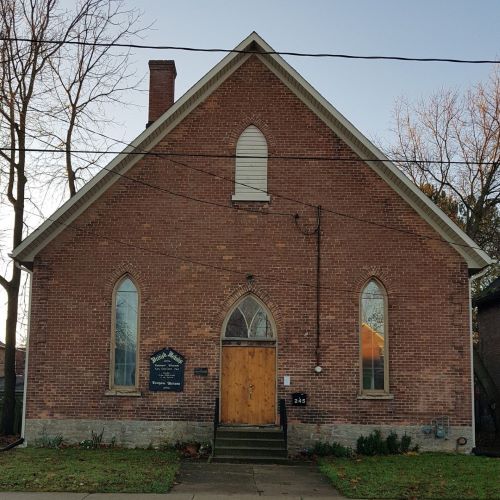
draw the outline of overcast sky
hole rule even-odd
[[[277,51],[346,53],[350,54],[483,59],[498,59],[500,55],[500,0],[350,0],[255,0],[251,2],[236,0],[186,0],[179,2],[160,0],[136,0],[127,3],[144,11],[143,21],[145,25],[153,23],[153,28],[145,34],[143,44],[228,48],[233,48],[251,32],[255,30]],[[284,57],[288,62],[328,100],[371,140],[391,141],[392,110],[397,97],[404,96],[412,102],[444,87],[464,89],[473,84],[487,79],[492,68],[488,65],[466,65],[443,63],[388,62]],[[140,50],[135,53],[134,64],[137,74],[147,76],[147,59],[175,59],[177,68],[176,95],[177,99],[222,58],[224,54],[214,54],[167,51]],[[120,124],[109,132],[114,136],[129,141],[142,131],[147,120],[147,92],[131,94],[128,100],[134,103],[135,107],[110,109]],[[0,340],[4,340],[5,328],[4,307],[0,307]],[[147,90],[147,77],[140,88]],[[2,291],[0,298],[2,306],[6,299]]]

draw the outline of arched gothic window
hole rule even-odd
[[[232,198],[235,201],[269,201],[270,197],[267,193],[267,161],[268,151],[267,142],[261,131],[252,124],[243,131],[238,140],[236,150],[235,173],[235,193]]]
[[[112,355],[111,380],[111,387],[118,388],[135,388],[137,385],[137,368],[139,305],[139,294],[136,286],[129,276],[124,276],[117,284],[114,291],[113,304],[113,332]]]
[[[388,392],[387,322],[387,296],[384,288],[376,279],[370,279],[363,289],[361,296],[361,305],[360,345],[362,369],[361,386],[362,392]]]
[[[264,306],[251,295],[247,295],[237,304],[231,312],[225,326],[224,337],[229,338],[256,339],[274,339],[274,330],[267,311]]]

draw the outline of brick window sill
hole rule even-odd
[[[269,195],[265,193],[258,193],[254,194],[233,194],[231,200],[234,202],[257,202],[266,203],[270,201],[270,195]]]
[[[392,400],[394,399],[394,395],[392,394],[358,394],[357,399],[360,400]]]
[[[105,396],[109,396],[128,397],[141,397],[142,395],[143,394],[139,391],[135,390],[126,391],[128,390],[120,390],[113,389],[109,390],[105,390]]]

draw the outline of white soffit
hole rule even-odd
[[[258,54],[259,59],[303,102],[363,159],[372,158],[377,161],[365,162],[398,193],[417,213],[461,254],[470,269],[480,269],[492,263],[492,259],[431,201],[373,144],[289,65],[281,56],[274,54]],[[124,174],[144,156],[140,154],[128,154],[135,149],[139,151],[149,151],[240,66],[252,55],[233,52],[226,56],[187,92],[165,113],[140,135],[101,171],[32,233],[13,251],[12,256],[17,260],[26,264],[32,263],[36,254],[70,224],[111,186],[120,178],[120,174]],[[261,52],[275,52],[257,33],[253,32],[234,49],[246,50],[254,43]]]

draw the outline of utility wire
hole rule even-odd
[[[322,211],[331,214],[363,223],[424,239],[442,242],[452,245],[460,247],[483,251],[480,247],[456,242],[442,238],[430,236],[419,233],[406,229],[398,228],[341,212],[322,206]],[[246,187],[250,188],[257,191],[305,206],[313,208],[318,208],[315,204],[289,197],[276,192],[272,192],[239,182],[231,178],[219,175],[200,168],[194,167],[188,164],[167,158],[167,161],[216,178]],[[226,205],[199,199],[160,188],[142,181],[137,181],[152,188],[161,190],[176,196],[227,208],[233,208]],[[281,212],[259,211],[238,207],[243,211],[247,211],[257,214],[289,216],[297,216],[294,214]],[[165,154],[148,151],[144,152],[136,151],[125,152],[125,154],[149,155],[162,157]],[[32,148],[24,148],[23,151],[51,152],[64,153],[61,149],[48,150]],[[104,168],[109,172],[126,178],[135,181],[135,179],[120,173]],[[72,153],[81,153],[86,151],[72,151]],[[4,148],[0,148],[0,150],[10,151],[10,149]],[[219,158],[221,156],[213,155],[211,157]],[[233,159],[236,155],[227,155]],[[369,160],[357,160],[360,161],[371,161]],[[96,153],[96,151],[87,151],[92,152]]]
[[[200,158],[223,159],[266,159],[271,160],[275,159],[301,161],[299,160],[313,161],[336,162],[346,162],[355,161],[384,163],[388,161],[393,163],[440,164],[475,165],[499,165],[500,161],[487,161],[442,160],[420,159],[402,159],[389,158],[385,159],[375,158],[356,158],[329,156],[293,155],[258,155],[254,156],[250,155],[224,154],[163,151],[154,152],[150,151],[141,151],[131,144],[121,141],[115,141],[120,142],[134,148],[134,151],[91,150],[79,149],[72,150],[71,153],[78,154],[108,154],[152,155],[158,157],[179,157]],[[15,151],[49,153],[64,153],[67,151],[56,148],[14,148],[0,147],[0,151],[7,152]]]
[[[5,37],[0,37],[1,41],[17,42],[40,43],[63,45],[79,45],[99,47],[118,47],[123,48],[196,52],[209,53],[227,53],[273,55],[300,57],[348,59],[357,60],[374,60],[391,61],[414,62],[442,62],[464,64],[495,64],[500,63],[499,59],[471,59],[424,57],[391,56],[377,55],[358,55],[338,53],[313,53],[289,51],[276,51],[224,49],[222,48],[210,48],[183,46],[133,44],[110,42],[87,42],[72,40],[67,40],[45,39],[37,40],[29,38]]]
[[[200,203],[223,208],[237,211],[246,212],[259,215],[270,215],[291,217],[295,217],[296,213],[289,213],[265,210],[256,210],[248,208],[223,204],[179,193],[141,180],[115,171],[106,167],[102,167],[102,169],[120,177],[121,177],[136,183],[167,194],[177,197]]]
[[[44,221],[50,221],[88,236],[106,240],[155,255],[159,255],[165,257],[205,268],[237,275],[247,278],[251,276],[255,278],[265,279],[269,281],[299,286],[311,289],[316,291],[317,285],[293,280],[288,280],[280,277],[275,278],[268,275],[251,273],[204,262],[158,250],[154,250],[125,241],[100,234],[72,224],[63,222],[29,211],[25,209],[24,212],[40,218]],[[360,293],[361,290],[348,289],[321,285],[321,289],[337,292],[339,291],[353,293]],[[370,295],[372,299],[376,299],[384,298],[384,295],[365,291],[362,296]],[[409,294],[387,293],[391,296],[411,297]]]

